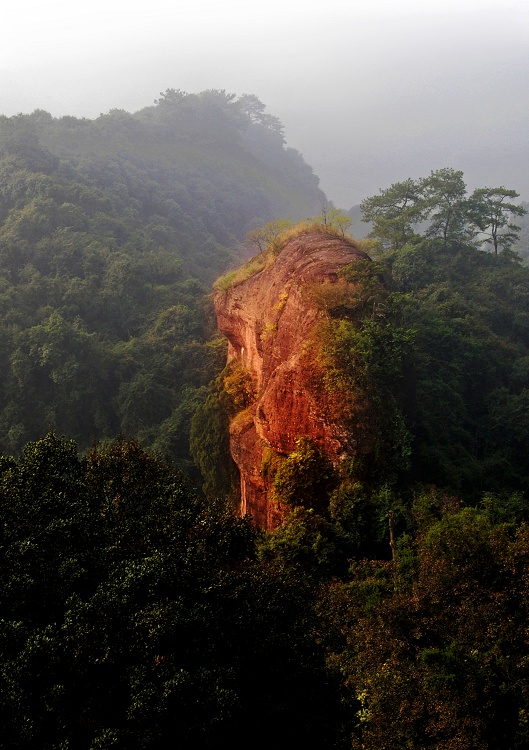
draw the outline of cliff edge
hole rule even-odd
[[[323,385],[323,374],[319,362],[318,350],[321,345],[313,334],[321,321],[354,291],[354,286],[344,280],[339,271],[356,262],[370,259],[353,241],[329,234],[308,231],[288,240],[278,254],[255,259],[247,265],[248,279],[243,273],[226,288],[217,287],[214,298],[219,330],[229,339],[228,362],[232,362],[247,376],[247,405],[230,422],[230,449],[241,475],[241,513],[250,513],[260,528],[273,528],[281,520],[281,510],[270,499],[270,479],[264,470],[265,457],[272,451],[284,457],[294,452],[299,437],[308,438],[334,466],[356,450],[350,430]]]

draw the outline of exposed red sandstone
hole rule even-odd
[[[291,239],[284,247],[272,266],[231,287],[228,291],[216,291],[215,304],[219,328],[229,341],[228,362],[236,357],[252,378],[256,398],[249,408],[237,415],[230,425],[231,453],[240,471],[241,483],[241,511],[252,515],[256,523],[263,528],[271,528],[277,524],[276,510],[269,501],[269,483],[262,470],[264,452],[269,448],[287,456],[296,448],[295,440],[301,436],[309,437],[335,465],[351,450],[349,433],[330,408],[319,378],[315,353],[307,350],[313,343],[311,332],[325,313],[318,302],[317,288],[340,284],[338,270],[354,261],[369,258],[355,244],[332,235],[310,232]]]

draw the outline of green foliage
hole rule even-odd
[[[254,256],[244,265],[234,270],[229,271],[214,282],[214,289],[218,292],[225,292],[262,271],[271,267],[282,250],[291,239],[307,233],[317,233],[335,236],[350,243],[356,248],[357,244],[345,231],[350,222],[339,210],[333,208],[324,211],[322,215],[312,219],[306,219],[296,223],[289,220],[278,220],[267,223],[250,231],[246,237],[246,245],[250,247],[256,247],[259,251],[258,255]]]
[[[507,251],[518,238],[520,230],[519,226],[512,224],[509,220],[511,216],[523,217],[527,212],[524,207],[508,201],[507,199],[514,199],[519,197],[518,192],[501,187],[497,188],[477,188],[470,197],[471,211],[472,217],[480,232],[485,235],[484,242],[492,246],[497,257],[499,249]]]
[[[461,171],[442,169],[421,180],[400,182],[361,204],[385,263],[356,262],[343,269],[336,284],[313,291],[324,314],[317,332],[322,382],[336,415],[346,419],[355,444],[354,456],[334,469],[314,444],[301,436],[289,457],[267,452],[262,468],[286,517],[274,532],[261,534],[214,497],[231,493],[237,476],[229,451],[229,419],[245,420],[255,394],[251,378],[235,361],[217,378],[227,352],[216,338],[207,286],[233,260],[229,248],[249,234],[261,253],[247,267],[216,282],[221,292],[267,266],[289,238],[313,230],[345,236],[348,219],[334,209],[292,228],[274,217],[312,215],[323,202],[316,179],[297,152],[285,148],[281,125],[255,96],[210,91],[195,95],[168,89],[154,106],[132,115],[116,109],[94,121],[52,117],[43,111],[0,121],[0,445],[19,456],[0,455],[0,716],[3,745],[24,748],[91,747],[166,748],[178,741],[183,747],[246,746],[258,725],[260,746],[309,747],[525,748],[529,742],[529,677],[527,672],[528,562],[529,273],[511,252],[519,233],[510,218],[525,214],[513,190],[481,187],[468,198]],[[77,448],[122,431],[176,458],[181,468],[199,467],[208,501],[196,495],[177,470],[130,439],[99,443],[80,458]],[[37,439],[50,426],[73,437]],[[397,541],[391,561],[390,522]]]
[[[180,473],[130,440],[96,446],[80,460],[74,443],[50,435],[24,448],[20,459],[2,458],[0,484],[0,665],[0,711],[4,746],[26,748],[87,747],[172,748],[175,736],[183,747],[245,746],[264,711],[269,719],[259,735],[264,744],[277,744],[277,726],[281,726],[285,746],[293,746],[298,740],[333,746],[340,734],[340,708],[336,680],[324,670],[321,646],[315,642],[311,590],[300,577],[256,559],[256,532],[246,520],[236,518],[222,503],[204,503],[191,490]]]
[[[394,563],[359,563],[352,567],[350,583],[332,585],[321,600],[321,615],[328,630],[329,664],[341,671],[348,686],[350,712],[357,719],[351,742],[354,748],[416,747],[521,748],[527,741],[527,689],[525,627],[527,592],[522,582],[526,573],[527,529],[522,525],[516,533],[493,522],[488,514],[467,508],[432,521],[416,540],[400,546]]]
[[[320,513],[324,513],[328,505],[328,496],[336,482],[336,477],[331,464],[314,444],[307,437],[300,437],[295,440],[296,448],[277,465],[273,473],[272,486],[273,490],[272,499],[276,503],[292,508],[299,506],[314,510]],[[269,473],[271,468],[269,461],[267,467]]]
[[[346,232],[351,225],[352,221],[346,213],[332,206],[331,207],[327,207],[322,210],[321,218],[321,222],[331,233],[335,232],[341,234],[344,239],[346,238]]]
[[[224,390],[229,400],[231,407],[230,411],[239,411],[248,407],[255,399],[255,393],[254,384],[251,375],[243,366],[239,360],[234,358],[228,364],[224,370],[222,376]]]
[[[261,254],[268,250],[277,255],[281,248],[280,238],[282,234],[293,226],[292,220],[277,220],[272,222],[267,223],[261,227],[251,230],[248,234],[246,239],[248,243],[256,246]]]
[[[510,250],[515,253],[526,262],[529,255],[529,219],[528,215],[529,209],[529,203],[521,201],[520,205],[526,212],[524,215],[517,218],[517,223],[519,224],[520,228],[517,239],[511,245]]]
[[[409,179],[401,183],[396,183],[379,195],[364,200],[360,205],[362,212],[363,221],[373,225],[372,234],[390,247],[397,248],[405,244],[413,238],[415,226],[424,219],[428,209],[424,202],[422,191],[422,185]]]
[[[476,500],[483,491],[506,492],[527,492],[527,475],[521,445],[525,438],[525,394],[529,384],[526,364],[529,344],[527,314],[527,270],[515,259],[483,253],[472,247],[458,245],[444,246],[441,241],[426,241],[401,249],[390,260],[393,287],[400,291],[401,321],[415,331],[414,380],[414,419],[413,474],[417,479],[450,488]]]
[[[251,383],[247,373],[242,370],[236,361],[232,360],[204,391],[204,399],[197,408],[191,420],[190,448],[195,464],[199,469],[203,480],[202,488],[207,497],[212,497],[225,495],[237,499],[238,470],[231,456],[229,440],[229,430],[230,418],[236,414],[251,397]]]
[[[477,235],[477,243],[491,243],[497,256],[499,247],[507,250],[517,238],[520,228],[509,223],[510,216],[522,216],[527,212],[524,208],[505,199],[519,197],[515,191],[504,188],[479,188],[468,198],[462,172],[448,168],[432,171],[429,177],[416,180],[411,179],[391,185],[388,189],[380,191],[380,195],[365,199],[360,206],[364,221],[372,224],[371,236],[380,240],[386,248],[396,250],[406,245],[415,243],[420,237],[420,228],[424,229],[427,237],[440,237],[444,244],[461,242],[470,244]]]
[[[343,268],[339,274],[347,286],[342,298],[336,299],[334,305],[325,307],[331,317],[321,323],[315,333],[325,390],[337,417],[348,422],[357,447],[355,452],[360,461],[355,468],[357,475],[376,483],[383,483],[397,472],[407,468],[410,448],[406,419],[406,376],[410,366],[413,350],[414,332],[396,324],[399,314],[399,299],[389,294],[382,280],[383,265],[370,261],[358,261]]]
[[[527,492],[527,474],[521,449],[525,437],[525,398],[528,385],[526,364],[528,340],[527,302],[527,272],[509,250],[517,232],[508,228],[510,216],[522,216],[525,209],[511,202],[518,194],[504,188],[480,188],[467,198],[462,173],[444,168],[414,183],[414,193],[408,183],[400,184],[365,202],[365,209],[374,223],[374,235],[386,243],[386,280],[397,297],[401,324],[414,332],[414,355],[409,375],[414,388],[408,392],[408,425],[413,426],[411,479],[446,487],[476,501],[483,491],[506,493]],[[411,221],[409,211],[422,205],[426,212],[416,221]],[[494,256],[478,251],[485,241],[492,245]],[[391,236],[383,231],[393,221],[397,222]],[[406,231],[397,228],[408,221]]]
[[[352,550],[349,538],[334,524],[327,518],[317,513],[311,508],[298,506],[287,510],[280,526],[275,531],[265,534],[259,545],[259,555],[262,560],[272,560],[283,569],[300,569],[307,578],[326,581],[332,576],[342,576],[347,574],[347,559]]]
[[[273,261],[273,255],[268,253],[257,256],[241,267],[236,270],[229,271],[214,282],[214,289],[218,292],[225,292],[237,285],[245,281],[271,265]]]
[[[445,168],[431,173],[430,177],[422,179],[422,187],[427,210],[426,214],[431,222],[426,232],[428,237],[441,237],[444,243],[468,240],[472,239],[472,229],[468,229],[469,213],[466,197],[466,186],[463,179],[463,173],[449,168]]]
[[[248,232],[245,241],[249,247],[257,247],[259,254],[251,258],[248,262],[237,269],[229,271],[214,282],[214,289],[218,292],[225,292],[273,265],[277,256],[281,251],[292,232],[299,231],[300,226],[305,226],[304,223],[294,225],[291,220],[278,220],[264,224]]]
[[[410,539],[447,513],[482,500],[498,522],[519,522],[527,519],[528,478],[524,447],[527,443],[528,337],[528,272],[511,254],[485,254],[467,240],[471,235],[461,213],[465,196],[461,173],[442,170],[421,183],[431,203],[428,216],[437,223],[422,226],[428,236],[420,237],[417,224],[404,245],[387,252],[382,263],[356,263],[344,269],[334,288],[311,291],[326,314],[315,333],[315,350],[319,351],[318,372],[334,417],[347,420],[355,448],[353,460],[341,465],[333,492],[319,491],[320,503],[308,503],[318,511],[309,521],[299,517],[296,531],[294,515],[267,545],[281,559],[299,560],[295,549],[305,550],[303,566],[314,571],[326,569],[320,557],[306,553],[326,522],[331,524],[323,536],[328,541],[334,533],[343,541],[333,551],[346,557],[390,557],[389,517],[391,513],[397,540]],[[417,486],[435,486],[429,495],[417,494]],[[409,569],[417,567],[407,553]],[[284,459],[275,470],[281,477]]]
[[[387,319],[377,320],[365,319],[361,327],[345,319],[329,320],[321,324],[316,336],[321,343],[320,359],[323,371],[323,383],[335,411],[347,420],[357,445],[356,452],[364,463],[362,473],[364,478],[370,477],[375,483],[384,482],[397,472],[408,468],[410,447],[404,412],[406,384],[405,376],[413,346],[413,332],[391,324]]]
[[[355,457],[335,468],[308,438],[297,438],[295,450],[286,457],[270,449],[264,453],[262,474],[269,479],[271,486],[270,501],[278,506],[282,519],[279,526],[264,536],[260,544],[262,559],[272,559],[282,566],[301,567],[308,576],[318,579],[327,579],[332,576],[346,576],[350,559],[368,556],[388,557],[390,553],[388,534],[388,510],[397,516],[399,533],[406,525],[406,512],[401,501],[386,487],[380,488],[357,479],[362,472],[362,462]]]
[[[188,446],[191,416],[206,385],[222,368],[220,348],[207,344],[214,331],[212,305],[206,295],[211,282],[233,261],[233,249],[251,227],[276,218],[286,210],[299,217],[315,211],[323,199],[315,177],[299,155],[285,148],[281,127],[255,96],[245,95],[239,99],[220,90],[194,95],[168,90],[154,106],[132,114],[117,109],[94,120],[52,117],[44,112],[0,118],[0,316],[1,322],[0,447],[13,452],[51,428],[74,437],[84,449],[96,440],[121,433],[138,437],[146,445],[159,447],[177,457],[182,468],[193,470]]]

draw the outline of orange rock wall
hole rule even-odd
[[[348,431],[336,420],[330,418],[316,363],[318,353],[311,351],[310,335],[318,321],[325,314],[316,303],[313,291],[318,285],[338,283],[338,270],[356,260],[367,259],[367,255],[353,244],[332,235],[308,233],[294,238],[287,243],[271,267],[258,273],[228,290],[214,294],[219,329],[229,341],[228,360],[236,357],[252,377],[256,398],[250,407],[233,419],[230,428],[230,443],[232,455],[240,471],[241,483],[241,513],[250,513],[261,528],[272,528],[278,523],[277,511],[269,501],[270,486],[262,471],[263,455],[268,447],[286,456],[294,450],[296,437],[308,436],[335,465],[350,451]]]

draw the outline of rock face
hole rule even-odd
[[[321,291],[340,287],[339,270],[355,261],[369,259],[355,244],[332,235],[315,232],[299,235],[288,242],[270,267],[260,271],[225,291],[216,291],[215,304],[219,328],[229,341],[228,361],[236,358],[252,379],[254,402],[232,420],[230,428],[231,453],[240,471],[241,485],[241,511],[252,515],[256,523],[263,528],[273,528],[279,520],[277,510],[269,500],[270,489],[269,481],[263,472],[263,457],[270,449],[286,456],[296,449],[296,439],[303,436],[309,437],[335,465],[351,452],[350,436],[328,404],[322,386],[312,334],[319,321],[325,316]]]

